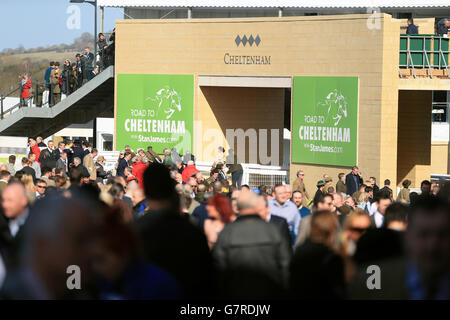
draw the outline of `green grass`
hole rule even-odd
[[[19,160],[20,163],[20,161],[23,157],[27,157],[26,156],[25,154],[15,154],[16,158],[16,164]],[[0,157],[0,163],[3,164],[7,164],[9,160],[9,158],[7,157],[4,158]]]

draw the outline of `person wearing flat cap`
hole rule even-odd
[[[333,182],[331,177],[327,175],[324,175],[324,180],[326,184],[324,188],[324,193],[327,193],[329,187],[333,186]]]
[[[411,181],[407,179],[402,182],[403,187],[400,191],[397,198],[397,201],[401,201],[403,200],[407,202],[408,204],[410,201],[410,193],[409,186],[411,185]]]

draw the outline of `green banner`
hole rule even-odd
[[[176,147],[178,152],[184,153],[188,150],[192,151],[193,141],[193,113],[194,79],[193,75],[130,74],[119,74],[117,78],[117,92],[116,145],[118,150],[123,149],[125,145],[129,145],[135,151],[140,148],[146,150],[149,145],[158,153],[162,153],[163,149]]]
[[[292,162],[297,163],[320,164],[342,166],[356,166],[357,158],[358,96],[358,77],[309,77],[299,76],[293,78],[292,125]]]

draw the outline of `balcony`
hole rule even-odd
[[[399,74],[400,78],[427,78],[448,79],[450,78],[448,61],[449,55],[449,39],[436,35],[413,35],[401,34],[400,39]]]

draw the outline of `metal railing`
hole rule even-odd
[[[50,96],[44,104],[43,97],[44,92],[49,89],[47,89],[44,81],[40,82],[36,80],[37,81],[32,81],[32,91],[31,89],[29,100],[27,104],[24,104],[21,97],[21,91],[19,94],[20,102],[14,105],[8,109],[4,111],[4,100],[22,89],[20,85],[16,88],[8,93],[4,95],[0,93],[0,120],[4,119],[6,115],[9,115],[23,107],[43,107],[46,105],[49,107],[53,107],[50,104]],[[61,101],[63,100],[63,96],[67,98],[68,94],[61,92]],[[105,70],[103,68],[99,68],[99,74]],[[73,93],[84,85],[84,83],[74,91],[69,94]]]
[[[20,84],[19,86],[8,93],[6,95],[0,94],[0,119],[3,119],[5,114],[4,107],[4,101],[6,98],[11,96],[18,91],[20,91],[21,87]],[[17,107],[22,102],[19,102],[19,104],[12,107],[7,110],[9,111]],[[20,93],[19,94],[20,96]]]
[[[42,100],[40,104],[35,100],[42,96],[44,90],[40,90],[40,83],[42,86],[42,82],[37,81],[32,81],[32,90],[28,99],[27,103],[24,103],[21,96],[21,92],[19,92],[19,103],[12,106],[8,109],[4,111],[4,100],[7,98],[12,96],[16,92],[22,90],[20,85],[15,89],[11,91],[5,95],[0,95],[0,119],[4,119],[6,115],[12,114],[14,110],[19,109],[23,107],[31,107],[33,106],[38,107],[42,107]]]
[[[433,79],[433,70],[445,70],[449,79],[450,77],[448,64],[449,50],[449,39],[438,35],[416,35],[402,34],[400,37],[400,50],[399,69],[408,69],[412,69],[413,77],[417,77],[416,69],[428,69],[429,75]],[[402,77],[401,70],[399,70],[400,77]]]

